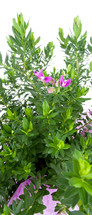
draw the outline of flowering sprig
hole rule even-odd
[[[58,87],[66,87],[70,85],[71,83],[71,79],[66,80],[64,81],[63,75],[61,75],[60,80],[60,84],[59,86],[59,81],[58,79],[55,83],[55,80],[50,76],[45,77],[43,74],[43,69],[39,72],[35,71],[34,74],[36,76],[43,82],[45,83],[49,83]],[[55,88],[53,87],[51,87],[47,89],[48,93],[53,93],[55,90]]]
[[[55,81],[51,76],[45,77],[43,74],[43,69],[41,69],[40,72],[35,71],[34,74],[36,76],[43,82],[48,83],[48,82],[52,84],[52,86],[55,82]]]
[[[70,85],[71,83],[71,79],[66,80],[64,81],[63,75],[61,75],[60,79],[60,83],[59,85],[59,80],[56,81],[55,86],[59,87],[57,88],[62,87],[66,87]],[[49,89],[48,87],[48,93],[51,93],[55,91],[55,88],[54,87],[50,87]]]

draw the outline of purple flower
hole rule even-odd
[[[60,205],[60,202],[58,201],[53,201],[52,197],[52,193],[56,192],[58,190],[56,189],[50,189],[50,186],[46,185],[43,186],[46,186],[46,190],[50,192],[49,193],[48,195],[44,195],[42,200],[44,205],[46,206],[46,209],[44,209],[43,214],[45,215],[49,215],[51,214],[56,215],[57,213],[56,211],[55,213],[55,208],[58,202]],[[30,178],[20,184],[17,189],[8,203],[7,207],[8,206],[11,205],[14,200],[16,203],[17,198],[18,199],[20,200],[19,196],[22,195],[24,195],[24,191],[25,185],[29,184],[30,186],[32,177],[30,177]],[[79,207],[76,205],[74,209],[70,208],[69,209],[70,211],[79,210]],[[37,213],[33,215],[39,214],[37,215],[42,215],[39,213]],[[33,194],[29,192],[30,196]],[[64,214],[68,215],[67,214],[66,211]],[[11,213],[11,215],[15,215],[13,214]],[[23,211],[23,209],[20,210]],[[35,186],[34,187],[35,189]],[[41,187],[40,188],[41,190]],[[43,190],[42,191],[43,193]]]
[[[51,77],[50,76],[46,77],[43,75],[43,70],[42,68],[40,72],[35,71],[34,74],[36,76],[42,81],[44,81],[46,83],[51,83],[53,85],[55,82],[55,80]]]
[[[45,83],[47,83],[51,81],[52,77],[47,76],[49,77],[44,77]]]
[[[40,79],[44,79],[43,70],[42,68],[40,72],[35,71],[34,74],[36,76]]]
[[[40,72],[35,71],[34,74],[36,76],[43,82],[45,83],[49,83],[56,86],[57,87],[59,87],[59,81],[58,79],[55,83],[55,80],[50,76],[45,77],[43,74],[43,69],[41,69]],[[64,81],[63,75],[61,75],[60,80],[60,86],[62,87],[66,87],[70,85],[71,81],[71,79],[66,80]],[[55,90],[55,88],[53,87],[51,87],[47,89],[48,93],[53,93]]]
[[[63,75],[61,75],[60,80],[60,86],[65,87],[69,86],[71,82],[71,79],[66,80],[64,81]]]

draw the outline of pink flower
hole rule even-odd
[[[50,76],[45,77],[43,74],[43,69],[41,69],[40,72],[35,71],[34,74],[36,76],[43,82],[45,83],[49,83],[56,86],[57,87],[59,87],[59,81],[58,79],[55,83],[55,80]],[[71,83],[71,79],[66,80],[64,81],[63,75],[61,75],[60,80],[60,86],[62,87],[66,87],[70,85]],[[49,87],[47,91],[49,92],[47,93],[52,93],[56,90],[55,89],[54,87],[50,87],[50,89]]]
[[[52,84],[52,86],[55,82],[55,81],[51,76],[45,77],[43,74],[43,70],[42,68],[40,72],[35,71],[34,74],[36,76],[42,81],[44,81],[45,83],[49,83],[48,82]]]
[[[44,77],[43,73],[43,69],[42,68],[40,72],[35,71],[34,74],[36,76],[40,79],[43,79]]]
[[[51,77],[47,76],[49,77],[44,77],[45,84],[46,83],[47,83],[51,81],[52,77]]]
[[[55,90],[55,88],[53,87],[51,87],[47,89],[48,93],[53,93]]]
[[[57,212],[55,212],[55,208],[58,202],[60,205],[60,202],[58,201],[53,200],[52,195],[53,193],[57,191],[57,189],[50,189],[50,186],[46,185],[43,186],[46,186],[46,190],[50,192],[49,193],[48,195],[44,195],[42,200],[44,205],[46,206],[46,209],[44,209],[43,214],[46,215],[55,215],[59,213]],[[7,207],[8,206],[11,205],[14,200],[16,203],[16,199],[19,199],[20,200],[19,196],[22,195],[24,195],[24,191],[25,185],[29,184],[30,186],[32,177],[30,177],[30,178],[26,180],[19,185],[17,189],[8,203]],[[69,209],[70,211],[79,210],[79,207],[76,205],[74,209],[71,208]],[[41,215],[40,213],[36,213],[36,214],[33,214],[35,215],[38,214],[36,215]],[[29,193],[31,197],[31,195],[33,194]],[[68,215],[66,212],[64,214]],[[11,213],[11,215],[15,215],[13,214]],[[23,211],[23,209],[20,210]],[[63,215],[63,213],[61,214]],[[35,189],[35,186],[34,187]],[[41,187],[40,188],[41,190]]]
[[[64,81],[63,75],[61,75],[60,80],[60,86],[65,87],[69,86],[71,83],[71,79],[69,79]]]

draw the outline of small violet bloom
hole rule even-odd
[[[52,84],[52,86],[55,82],[55,80],[51,77],[50,76],[46,77],[43,75],[43,70],[42,68],[40,72],[35,71],[34,74],[36,76],[42,81],[46,82],[44,83],[48,83],[48,82]]]
[[[43,70],[43,69],[39,72],[35,71],[34,74],[36,76],[40,79],[44,79]]]
[[[60,86],[65,87],[69,86],[71,82],[71,79],[66,80],[64,81],[63,75],[61,75],[60,80]]]
[[[45,83],[49,83],[58,87],[59,87],[59,81],[58,79],[55,83],[55,80],[50,76],[45,77],[43,74],[43,69],[41,69],[40,72],[35,71],[34,74],[36,76],[43,82]],[[60,80],[60,86],[62,87],[66,87],[70,85],[71,83],[71,79],[66,80],[64,81],[63,75],[61,75]],[[55,88],[53,87],[51,87],[47,89],[48,93],[53,93],[55,90]]]
[[[64,81],[63,75],[61,75],[60,80],[60,86],[62,87],[66,87],[70,85],[71,81],[71,79],[69,79]],[[48,93],[52,93],[56,90],[55,89],[54,87],[50,87],[49,89],[48,87]],[[59,80],[57,80],[55,84],[56,87],[59,87]]]

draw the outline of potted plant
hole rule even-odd
[[[43,51],[38,44],[40,40],[40,36],[35,40],[34,34],[31,29],[28,31],[29,23],[25,22],[22,14],[17,15],[17,20],[13,19],[13,24],[12,28],[13,32],[13,36],[9,35],[7,40],[10,48],[9,57],[7,54],[4,64],[0,53],[0,67],[4,69],[5,76],[4,79],[0,79],[0,103],[2,112],[0,122],[0,140],[1,144],[0,155],[0,174],[1,178],[0,183],[0,212],[4,215],[17,214],[43,214],[46,207],[42,201],[43,196],[49,195],[50,190],[55,192],[51,192],[53,200],[57,202],[54,214],[60,213],[77,214],[83,215],[92,213],[91,205],[92,195],[92,169],[91,164],[92,160],[91,156],[92,150],[92,134],[86,131],[85,132],[85,138],[81,134],[81,130],[86,126],[88,131],[92,121],[88,115],[87,117],[87,123],[81,116],[83,113],[83,102],[92,98],[83,98],[89,90],[89,87],[84,87],[88,80],[91,82],[92,61],[87,67],[85,64],[85,60],[92,52],[92,46],[86,42],[87,33],[81,34],[82,26],[78,16],[74,19],[73,26],[73,32],[66,37],[64,37],[63,29],[59,27],[59,40],[61,48],[65,51],[65,60],[66,68],[57,71],[54,66],[53,71],[48,74],[48,64],[53,56],[54,46],[53,42],[49,42]],[[21,183],[27,184],[20,194],[18,199],[9,205],[8,203]],[[77,204],[80,211],[70,211],[70,207],[74,208]],[[78,133],[77,126],[81,126]],[[81,118],[84,122],[83,126],[81,123]],[[92,37],[89,42],[92,43]]]

